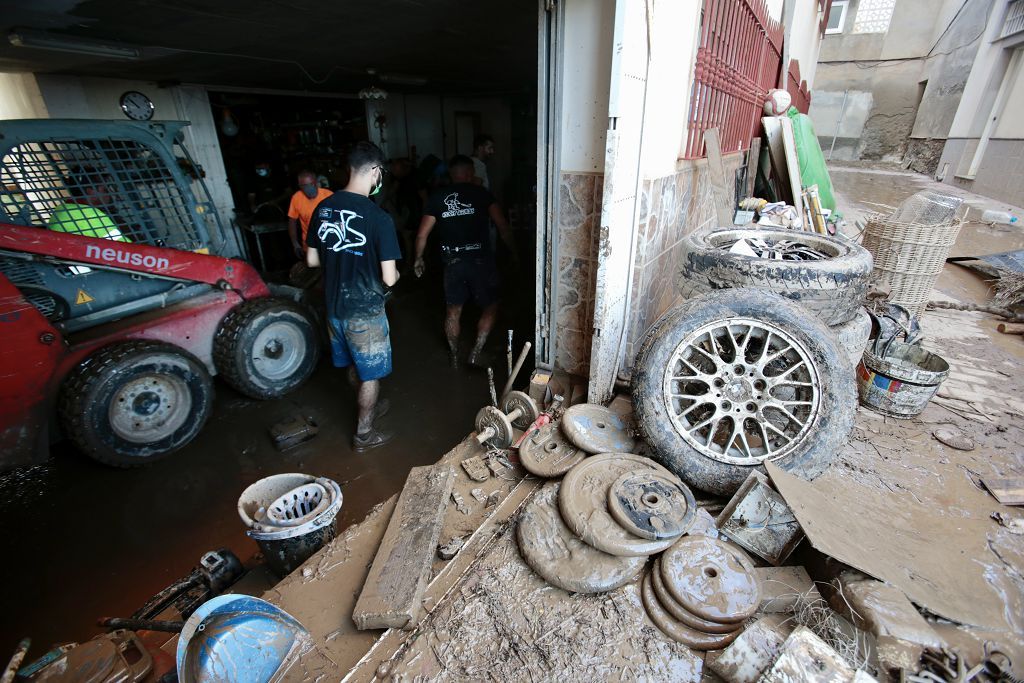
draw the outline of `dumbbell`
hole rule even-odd
[[[521,391],[510,391],[503,399],[502,411],[492,406],[486,406],[477,413],[475,424],[477,433],[476,440],[481,445],[487,444],[492,447],[503,449],[513,445],[513,426],[523,430],[527,428],[540,416],[536,402],[528,395]]]

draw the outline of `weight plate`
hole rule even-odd
[[[646,611],[652,622],[666,635],[673,640],[696,650],[717,650],[723,648],[732,642],[742,632],[741,628],[725,634],[715,635],[704,633],[689,627],[677,620],[660,604],[652,587],[652,581],[650,573],[644,576],[641,587],[641,597]]]
[[[570,592],[593,593],[613,590],[631,581],[643,569],[646,557],[617,557],[597,550],[584,543],[567,528],[560,515],[557,502],[559,482],[549,482],[533,498],[522,513],[517,526],[517,539],[521,554],[528,565],[549,583]]]
[[[512,444],[513,438],[512,426],[504,413],[492,406],[486,406],[477,413],[475,424],[478,434],[489,428],[493,429],[494,433],[492,437],[485,442],[495,448],[506,448]]]
[[[676,476],[667,476],[654,472],[634,472],[622,476],[613,483],[608,492],[608,508],[615,521],[628,531],[643,538],[654,540],[677,538],[687,532],[692,525],[696,514],[695,498],[689,488]]]
[[[564,477],[559,497],[559,504],[562,515],[568,527],[587,544],[607,553],[622,556],[645,556],[660,552],[670,546],[676,539],[652,540],[641,538],[629,532],[616,522],[608,510],[608,490],[619,477],[630,473],[652,471],[671,477],[669,472],[652,460],[638,455],[619,453],[606,453],[589,457],[571,469]]]
[[[587,454],[570,443],[565,439],[556,423],[549,423],[530,435],[519,447],[520,461],[525,469],[536,476],[546,478],[557,477],[562,475],[585,458]]]
[[[749,559],[740,551],[729,546],[723,541],[706,536],[687,536],[678,540],[660,559],[662,579],[666,588],[679,604],[699,618],[722,623],[737,623],[749,618],[759,606],[761,595],[760,586]]]
[[[630,452],[635,448],[636,442],[629,433],[627,424],[622,416],[603,406],[594,404],[578,404],[566,409],[562,419],[562,429],[567,438],[574,444],[589,453]]]
[[[521,412],[520,416],[513,420],[511,420],[511,424],[521,430],[525,430],[536,420],[539,415],[539,411],[536,402],[527,394],[521,391],[510,391],[504,399],[503,405],[504,411],[507,414],[518,408]]]
[[[673,617],[689,627],[708,634],[723,634],[730,633],[736,629],[736,623],[719,623],[702,619],[698,617],[677,602],[665,588],[661,573],[660,558],[654,564],[650,574],[653,591],[662,607],[666,609]]]

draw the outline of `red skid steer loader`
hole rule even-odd
[[[56,426],[85,453],[105,464],[125,467],[149,463],[184,446],[200,432],[211,411],[214,391],[211,376],[216,374],[240,392],[257,400],[281,396],[305,382],[319,359],[318,334],[311,313],[293,297],[276,296],[250,264],[227,256],[238,251],[233,233],[225,229],[207,197],[200,173],[181,145],[183,122],[37,121],[0,121],[0,430],[0,468],[46,459],[52,426]]]

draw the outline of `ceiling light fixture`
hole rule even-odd
[[[388,92],[375,85],[359,90],[358,97],[363,100],[386,100],[388,96]]]
[[[52,34],[42,31],[18,28],[11,31],[8,35],[9,44],[19,47],[38,49],[82,55],[121,59],[135,60],[140,58],[141,52],[139,48],[124,46],[115,43],[85,40]]]

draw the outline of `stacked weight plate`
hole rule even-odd
[[[712,650],[724,648],[740,634],[743,623],[754,614],[760,604],[761,590],[752,565],[744,552],[717,539],[706,536],[688,536],[681,539],[655,561],[650,572],[644,578],[640,595],[648,615],[658,628],[674,640],[697,650]]]

